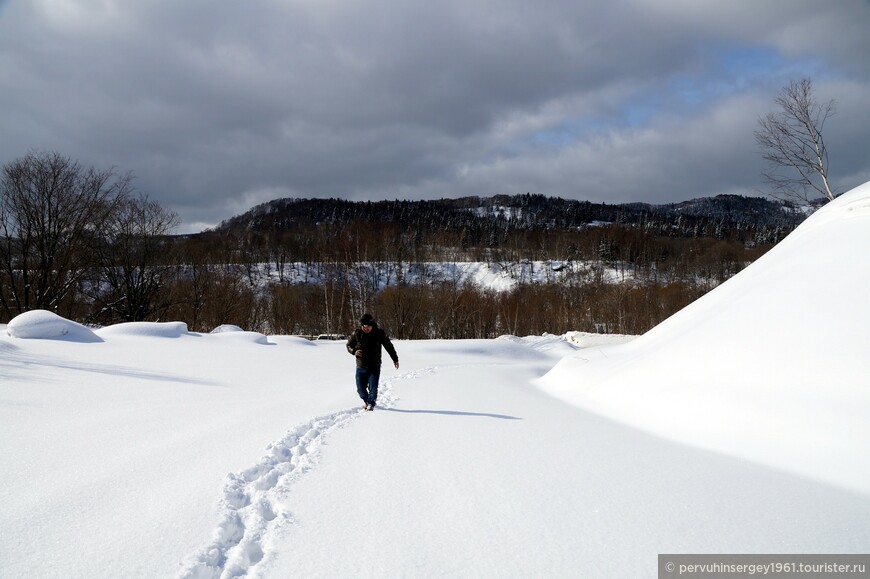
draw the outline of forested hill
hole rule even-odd
[[[535,194],[520,195],[413,201],[404,200],[357,202],[338,199],[305,199],[287,198],[270,201],[221,223],[216,231],[239,233],[246,231],[259,233],[285,231],[314,226],[340,226],[354,223],[391,224],[406,232],[447,231],[477,231],[483,238],[488,231],[509,231],[574,230],[594,224],[609,223],[630,226],[641,226],[650,233],[675,237],[711,237],[750,240],[774,244],[805,218],[804,212],[765,198],[725,195],[670,204],[654,205],[642,203],[611,204],[562,199]]]
[[[401,339],[492,338],[504,334],[521,336],[577,330],[640,335],[753,262],[792,231],[805,217],[805,212],[765,199],[725,195],[666,205],[594,203],[527,194],[521,195],[414,201],[357,202],[337,199],[280,199],[264,203],[201,234],[179,237],[172,253],[181,263],[158,318],[184,320],[192,330],[206,331],[223,324],[272,333],[310,335],[344,333],[364,311],[372,312]]]

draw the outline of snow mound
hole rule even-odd
[[[210,337],[216,337],[224,341],[231,341],[235,343],[240,343],[247,342],[264,345],[274,345],[263,333],[246,331],[238,326],[230,324],[225,324],[217,327],[210,332]]]
[[[217,327],[213,329],[210,333],[212,334],[216,334],[232,332],[243,332],[244,330],[238,326],[229,324],[225,324]]]
[[[217,339],[223,342],[240,343],[251,343],[265,345],[274,345],[263,333],[246,331],[239,329],[238,331],[232,330],[209,334],[209,339]]]
[[[511,342],[528,347],[538,352],[544,353],[557,358],[572,354],[577,351],[577,347],[568,342],[565,337],[551,334],[544,334],[540,336],[517,337],[510,335],[503,335],[496,339]]]
[[[605,345],[615,345],[631,341],[637,337],[633,335],[611,334],[601,334],[595,333],[574,331],[565,334],[565,339],[569,342],[583,348],[595,347]]]
[[[870,186],[869,182],[845,194],[813,214],[790,235],[751,266],[634,341],[621,345],[582,350],[562,360],[538,382],[548,392],[583,408],[681,442],[738,456],[870,494],[870,455],[862,448],[870,436],[870,337],[870,303],[865,295],[870,284],[870,262],[865,255],[870,243]]]
[[[100,336],[105,337],[133,336],[138,337],[178,338],[189,333],[187,326],[184,322],[127,322],[101,328],[95,332]]]
[[[78,342],[98,342],[102,340],[91,330],[80,324],[68,320],[49,311],[43,310],[32,310],[21,314],[12,319],[6,326],[6,333],[14,338],[29,339],[41,339],[62,340]]]

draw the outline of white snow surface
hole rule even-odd
[[[46,312],[27,312],[0,330],[0,577],[627,577],[656,577],[658,553],[865,553],[870,542],[870,388],[868,376],[870,186],[865,184],[819,211],[760,261],[639,339],[588,334],[453,341],[395,341],[402,367],[384,366],[377,411],[362,412],[353,383],[354,362],[341,343],[226,329],[214,334],[190,333],[183,323],[126,323],[94,331]]]
[[[870,492],[870,346],[870,257],[870,182],[836,199],[807,219],[793,233],[748,268],[631,343],[618,346],[584,350],[561,361],[539,382],[547,391],[578,406],[669,438],[747,459],[864,493]]]

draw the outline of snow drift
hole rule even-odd
[[[870,305],[866,294],[870,283],[870,186],[869,182],[845,194],[814,214],[777,246],[738,275],[628,344],[582,351],[564,359],[538,382],[549,392],[583,408],[672,439],[753,460],[860,491],[870,492],[870,456],[865,445],[870,436]]]
[[[82,342],[97,342],[102,341],[89,328],[61,317],[51,312],[43,310],[32,310],[16,316],[6,327],[7,334],[12,337],[22,339],[51,339]]]

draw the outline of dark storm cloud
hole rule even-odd
[[[451,0],[442,2],[311,0],[202,1],[14,0],[0,7],[0,131],[0,160],[7,162],[32,149],[58,150],[86,164],[135,172],[138,187],[180,212],[189,229],[216,222],[276,196],[339,196],[349,198],[411,198],[527,192],[612,201],[665,201],[726,192],[753,193],[758,187],[759,163],[752,136],[757,117],[772,109],[775,92],[792,77],[812,75],[822,97],[838,99],[840,113],[827,134],[832,153],[839,138],[845,144],[838,164],[843,187],[868,179],[868,162],[859,149],[869,124],[863,109],[868,96],[870,6],[857,0],[821,6],[811,2],[756,2],[704,3],[681,0],[640,0],[615,2]]]

